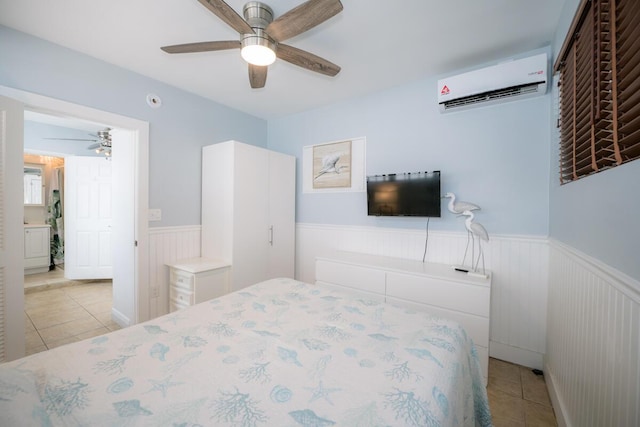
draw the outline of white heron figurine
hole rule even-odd
[[[318,178],[324,174],[333,172],[339,174],[343,166],[337,166],[337,164],[340,159],[340,153],[333,153],[327,155],[323,157],[322,162],[322,168],[314,179]]]
[[[466,228],[472,236],[472,268],[475,273],[477,271],[481,257],[483,266],[482,274],[485,274],[484,256],[481,241],[489,241],[489,236],[487,231],[480,223],[474,222],[474,212],[466,210],[461,213],[466,216],[465,223]],[[474,255],[475,241],[474,235],[478,237],[478,256],[474,265],[475,253]]]
[[[456,201],[456,195],[448,191],[442,198],[448,198],[450,199],[447,206],[448,210],[452,213],[458,215],[462,215],[464,211],[469,211],[480,210],[480,207],[477,205],[469,202],[463,201]],[[472,235],[468,229],[467,234],[467,243],[465,249],[464,256],[461,264],[463,267],[465,263],[469,245]],[[473,254],[472,256],[472,269],[473,267]]]
[[[469,202],[461,201],[456,201],[456,195],[448,191],[442,198],[448,198],[450,199],[447,206],[450,212],[459,215],[465,211],[469,211],[478,210],[481,208],[477,205]]]

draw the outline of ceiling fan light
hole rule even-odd
[[[274,51],[269,48],[265,46],[257,45],[250,45],[242,48],[241,53],[242,58],[247,62],[254,65],[261,66],[266,66],[270,65],[275,62],[276,56]]]
[[[244,34],[241,40],[242,47],[241,52],[242,58],[248,63],[259,66],[267,66],[273,63],[276,58],[275,50],[276,46],[275,42],[268,36],[265,31],[259,28],[254,28],[255,34]]]

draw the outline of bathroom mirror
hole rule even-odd
[[[24,183],[24,206],[44,206],[44,165],[36,164],[24,164],[24,173],[23,177]]]

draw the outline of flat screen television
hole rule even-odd
[[[440,170],[431,172],[422,172],[367,176],[368,216],[400,216],[423,217],[441,217]]]

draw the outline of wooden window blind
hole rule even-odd
[[[559,90],[560,180],[563,184],[600,171],[640,158],[640,0],[582,0],[554,67],[554,72],[559,73]]]

